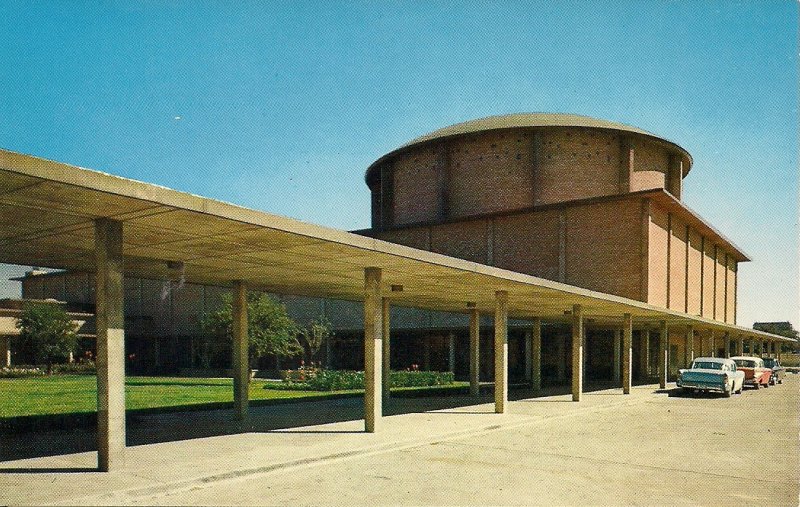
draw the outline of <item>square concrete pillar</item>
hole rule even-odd
[[[686,330],[685,341],[685,350],[684,367],[689,368],[690,367],[694,358],[694,330],[693,326],[687,326]]]
[[[126,433],[125,410],[125,361],[123,263],[123,222],[106,219],[96,219],[94,226],[96,274],[96,358],[97,380],[97,406],[98,416],[97,425],[98,469],[102,471],[111,471],[123,468],[125,459]]]
[[[10,336],[6,335],[7,336],[0,336],[0,367],[11,367],[11,357],[10,340]]]
[[[384,402],[388,402],[390,395],[391,350],[390,315],[390,300],[384,297],[382,300],[382,397]]]
[[[752,337],[748,339],[749,343],[749,352],[750,356],[755,356],[755,341]]]
[[[724,344],[725,352],[724,357],[726,358],[730,358],[731,356],[731,343],[730,334],[726,331],[724,334]]]
[[[717,357],[718,354],[715,331],[711,329],[710,333],[710,337],[709,339],[710,343],[711,357]]]
[[[469,331],[470,333],[469,353],[470,383],[470,394],[473,396],[479,396],[480,366],[480,316],[478,310],[474,309],[470,311]]]
[[[583,339],[585,333],[584,328],[582,305],[573,305],[572,316],[572,401],[581,401],[583,382],[583,350],[584,346]]]
[[[633,324],[632,315],[626,312],[623,317],[622,342],[622,364],[623,368],[622,373],[622,385],[624,394],[630,394],[632,383],[632,344]]]
[[[540,318],[533,319],[531,334],[531,364],[531,377],[532,387],[534,391],[539,391],[541,387],[542,342],[541,336],[542,322]]]
[[[622,343],[621,330],[618,329],[614,330],[613,342],[612,375],[614,382],[619,382],[621,378],[621,355]]]
[[[456,360],[456,336],[451,332],[448,336],[448,368],[449,372],[455,374]]]
[[[524,354],[524,374],[525,382],[532,385],[532,334],[529,330],[524,333],[524,345],[525,349]]]
[[[249,348],[247,294],[246,284],[241,281],[235,281],[233,285],[232,314],[232,333],[233,337],[232,348],[232,360],[234,403],[234,417],[239,420],[245,420],[248,414],[250,370],[249,363]]]
[[[660,338],[659,342],[660,346],[659,363],[658,365],[659,369],[659,385],[661,389],[665,389],[667,383],[669,360],[668,362],[669,340],[669,331],[667,321],[661,321],[660,326]]]
[[[647,380],[650,376],[649,372],[650,360],[650,329],[643,329],[640,333],[640,344],[641,348],[640,353],[640,371],[642,380]]]
[[[508,293],[505,291],[496,291],[494,326],[495,332],[495,413],[505,413],[508,400],[508,334],[507,330],[508,312]]]
[[[744,340],[743,336],[739,335],[737,349],[737,355],[744,355]]]
[[[367,267],[365,271],[364,336],[365,397],[364,401],[365,417],[365,431],[371,433],[380,430],[382,414],[382,396],[381,392],[382,372],[382,350],[383,318],[381,287],[382,269],[375,267]]]

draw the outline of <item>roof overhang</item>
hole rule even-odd
[[[228,286],[235,280],[243,280],[252,288],[281,293],[351,300],[364,300],[364,267],[382,267],[385,290],[394,305],[452,312],[468,312],[467,302],[485,314],[494,312],[496,291],[509,291],[509,316],[522,319],[537,317],[563,321],[574,304],[582,304],[584,315],[598,323],[621,324],[624,313],[630,313],[640,326],[661,321],[676,325],[689,325],[766,339],[793,341],[784,337],[659,308],[641,302],[416,249],[184,193],[153,185],[0,149],[0,262],[84,271],[94,270],[94,219],[108,218],[122,222],[124,231],[123,249],[125,275]],[[403,292],[390,292],[391,284],[403,285]]]

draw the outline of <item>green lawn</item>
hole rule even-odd
[[[96,411],[96,377],[87,375],[57,375],[50,377],[0,379],[0,418],[41,415],[88,413]],[[156,409],[170,407],[177,408],[203,404],[233,402],[232,379],[161,377],[126,377],[126,409]],[[356,390],[328,392],[294,390],[264,389],[265,381],[257,379],[250,384],[249,396],[257,404],[261,403],[282,402],[288,399],[319,398],[347,395],[360,392]],[[461,389],[466,383],[459,382],[448,388]],[[409,391],[407,387],[397,391]],[[415,392],[426,388],[414,388]]]

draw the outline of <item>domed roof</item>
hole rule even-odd
[[[692,163],[692,157],[686,150],[677,144],[666,139],[638,128],[619,123],[580,115],[556,113],[516,113],[514,114],[500,115],[471,120],[439,129],[415,139],[384,155],[370,165],[366,172],[366,178],[369,182],[371,172],[375,167],[388,158],[412,147],[447,138],[486,131],[517,128],[544,127],[580,127],[613,130],[645,136],[669,146],[679,151],[685,158],[684,176],[690,170]]]

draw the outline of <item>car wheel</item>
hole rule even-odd
[[[754,385],[754,386],[756,390],[760,389],[761,385],[759,382],[755,382]]]
[[[769,385],[769,381],[768,381],[764,384],[764,388],[768,388],[770,384]]]
[[[731,386],[730,389],[726,389],[723,393],[725,398],[730,398],[732,394],[733,388],[733,386]]]

